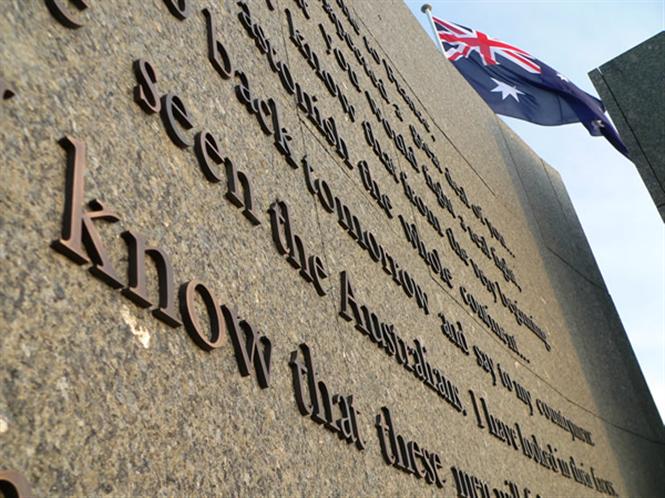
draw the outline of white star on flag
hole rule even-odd
[[[571,81],[564,75],[560,73],[557,73],[557,77],[559,77],[562,81],[567,82]]]
[[[490,91],[500,93],[503,101],[509,96],[514,98],[519,103],[519,99],[518,95],[520,94],[524,95],[526,93],[519,90],[515,87],[509,85],[494,78],[490,78],[498,85]]]

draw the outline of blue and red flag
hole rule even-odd
[[[601,101],[585,92],[570,82],[568,78],[520,48],[492,38],[484,33],[447,21],[432,17],[439,38],[447,58],[496,113],[547,126],[581,122],[593,136],[603,136],[621,153],[628,156],[627,149],[606,115],[604,106]]]

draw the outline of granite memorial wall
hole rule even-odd
[[[0,490],[7,496],[440,496],[471,498],[658,496],[665,485],[663,426],[559,174],[531,151],[485,105],[440,54],[407,8],[398,0],[152,0],[136,2],[72,0],[8,1],[0,12],[2,97],[1,244]]]

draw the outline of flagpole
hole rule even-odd
[[[423,4],[421,8],[421,12],[427,15],[429,22],[431,28],[437,45],[445,57],[445,51],[443,45],[440,40],[433,20],[431,11],[433,7],[429,4]]]

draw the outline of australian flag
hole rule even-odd
[[[542,125],[550,126],[581,122],[593,136],[603,135],[618,151],[627,156],[628,152],[620,137],[605,114],[605,108],[601,101],[578,88],[565,76],[521,49],[507,43],[494,39],[479,31],[433,17],[434,24],[446,56],[492,109],[498,114],[509,116]]]

